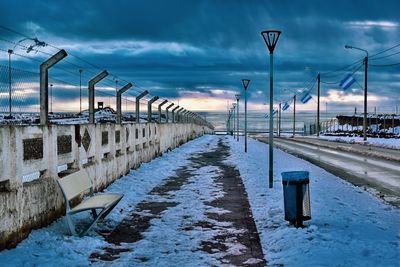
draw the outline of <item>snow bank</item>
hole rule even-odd
[[[326,136],[322,135],[321,134],[320,139],[339,142],[346,143],[351,143],[367,145],[372,146],[388,148],[395,149],[400,149],[400,138],[373,138],[369,137],[366,142],[365,140],[364,142],[363,137],[353,137],[339,136],[341,137],[335,136]]]
[[[228,136],[224,138],[231,146],[232,154],[227,161],[238,168],[245,183],[253,213],[260,236],[266,260],[270,266],[387,266],[399,266],[400,258],[399,242],[400,238],[400,211],[360,189],[314,165],[274,148],[274,189],[268,189],[268,145],[251,139],[250,138],[248,151],[245,155],[243,140],[238,143]],[[312,219],[306,222],[307,228],[297,229],[288,225],[284,218],[282,185],[280,172],[294,170],[305,170],[310,172],[311,207]]]

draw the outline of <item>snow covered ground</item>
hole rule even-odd
[[[367,145],[394,149],[400,149],[400,138],[373,138],[369,137],[366,142],[365,140],[364,142],[363,137],[356,137],[334,136],[327,136],[321,135],[320,138],[321,139],[332,141],[347,143],[351,143]]]
[[[267,157],[268,145],[249,139],[249,153],[243,153],[243,137],[239,143],[227,136],[205,136],[188,143],[141,167],[118,180],[106,190],[110,192],[122,192],[126,195],[99,228],[112,228],[133,210],[135,205],[143,200],[160,197],[147,194],[167,178],[176,174],[176,170],[190,162],[189,158],[197,153],[214,149],[220,137],[231,146],[231,156],[225,160],[239,170],[247,190],[255,222],[259,231],[265,257],[270,266],[399,266],[400,258],[399,244],[400,240],[400,210],[388,205],[366,192],[346,182],[307,162],[294,157],[279,150],[275,150],[274,188],[269,190],[267,179]],[[203,215],[208,212],[227,212],[223,210],[214,210],[204,204],[204,200],[212,200],[220,197],[220,187],[212,182],[219,170],[213,167],[203,167],[193,171],[195,175],[179,190],[163,196],[163,201],[175,201],[180,204],[163,212],[161,217],[153,220],[143,239],[135,243],[126,245],[133,251],[121,253],[121,258],[111,263],[115,266],[202,266],[219,265],[216,255],[193,249],[199,246],[200,241],[217,234],[213,229],[206,231],[196,228],[188,232],[183,231],[181,224],[188,215],[196,221],[208,219]],[[82,238],[67,236],[67,229],[62,217],[48,227],[33,231],[28,238],[19,244],[16,249],[0,252],[0,266],[85,266],[90,264],[89,258],[91,254],[109,245],[103,237],[93,232],[88,236]],[[307,228],[297,229],[292,227],[284,220],[281,177],[281,171],[308,170],[310,174],[312,220],[305,222]],[[230,252],[239,253],[242,248],[231,245]],[[109,265],[110,263],[99,261],[93,265]],[[146,262],[140,262],[139,258],[147,258]]]
[[[104,238],[93,232],[89,235],[81,238],[70,236],[63,217],[59,219],[48,227],[32,231],[28,238],[23,241],[14,249],[0,252],[0,266],[86,266],[90,264],[89,257],[91,253],[109,244],[105,242]],[[188,158],[197,152],[205,151],[211,148],[209,144],[215,138],[211,136],[205,136],[194,141],[183,145],[159,158],[155,159],[149,163],[142,164],[140,168],[119,179],[107,188],[107,192],[121,192],[126,194],[117,207],[108,215],[106,222],[97,228],[112,228],[128,215],[136,204],[148,197],[150,191],[168,177],[175,174],[175,170],[188,163]],[[137,250],[136,254],[145,253],[144,247],[152,257],[146,264],[150,266],[181,266],[181,261],[190,261],[200,266],[214,263],[207,258],[208,254],[200,251],[196,254],[183,248],[190,248],[192,240],[186,236],[178,236],[170,224],[163,224],[164,220],[157,220],[156,225],[164,225],[155,232],[149,231],[149,240],[142,241],[140,246],[136,246]],[[171,256],[166,258],[168,247],[156,247],[160,240],[167,240],[176,234],[175,241],[179,238],[182,245],[176,248],[184,252],[183,255],[176,255],[175,262],[171,262]],[[125,255],[114,265],[121,266],[132,266],[132,256]],[[204,173],[209,172],[208,177],[212,177],[214,170],[203,170]],[[88,216],[83,214],[77,219],[82,219]],[[176,215],[167,212],[166,217]],[[191,207],[195,211],[200,211],[195,208]],[[171,242],[171,247],[176,243]]]
[[[248,154],[243,153],[244,148],[243,139],[239,143],[229,138],[233,153],[227,161],[237,166],[247,189],[257,227],[261,237],[264,254],[269,264],[273,266],[311,266],[400,266],[400,210],[389,205],[362,190],[314,165],[276,149],[274,151],[274,189],[268,189],[268,174],[267,170],[268,162],[267,152],[268,145],[254,140],[249,140]],[[281,171],[305,170],[310,172],[311,207],[312,219],[306,222],[307,227],[303,229],[297,229],[289,226],[284,219],[282,192]]]

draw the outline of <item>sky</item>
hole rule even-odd
[[[37,52],[26,53],[23,47],[15,46],[16,53],[41,61],[58,51],[53,46],[64,49],[70,54],[66,59],[69,63],[60,62],[58,71],[52,71],[53,78],[62,80],[64,85],[54,89],[54,96],[60,105],[66,105],[74,109],[79,105],[79,94],[69,88],[66,84],[78,85],[79,79],[78,69],[83,69],[83,84],[103,69],[107,69],[110,73],[107,81],[100,85],[112,92],[113,81],[118,80],[117,88],[129,81],[135,85],[129,93],[132,97],[147,88],[151,95],[170,100],[192,110],[225,110],[234,100],[235,94],[244,94],[241,79],[251,79],[247,95],[250,110],[266,110],[269,99],[269,53],[260,33],[264,30],[275,29],[282,31],[274,53],[274,103],[289,101],[295,92],[310,91],[317,73],[321,71],[321,103],[328,102],[331,109],[362,109],[364,69],[361,62],[339,72],[331,72],[362,59],[366,53],[352,49],[345,49],[343,45],[348,44],[368,50],[371,56],[368,77],[369,106],[392,112],[396,104],[400,104],[400,65],[381,66],[400,62],[400,46],[377,56],[373,55],[400,43],[400,3],[396,1],[255,1],[172,1],[31,1],[0,1],[0,25],[53,45],[38,49],[47,53]],[[7,80],[6,71],[8,57],[7,50],[24,37],[0,27],[0,60],[1,94],[5,93]],[[40,62],[13,55],[13,68],[36,71]],[[337,84],[348,74],[359,68],[354,74],[357,81],[350,90],[344,91]],[[37,89],[27,82],[31,88],[21,93],[21,103],[29,104],[37,99]],[[316,106],[316,85],[310,92],[314,99],[297,109],[314,110]],[[33,43],[31,39],[20,42],[26,47]]]

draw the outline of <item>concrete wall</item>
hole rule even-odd
[[[27,236],[32,229],[47,225],[64,213],[63,198],[56,182],[57,178],[82,168],[87,170],[91,178],[96,191],[101,190],[120,177],[126,174],[132,169],[139,167],[142,162],[148,162],[159,155],[203,134],[212,132],[209,128],[193,124],[165,124],[148,123],[144,124],[93,124],[71,125],[29,126],[0,126],[0,250],[12,247]]]

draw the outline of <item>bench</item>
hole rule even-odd
[[[93,195],[93,189],[91,180],[86,171],[83,169],[57,180],[63,194],[65,202],[66,214],[66,218],[68,226],[72,235],[84,236],[99,220],[104,219],[123,197],[123,194],[113,193],[106,193]],[[85,211],[91,211],[93,219],[88,226],[78,233],[72,219],[72,215],[78,213]],[[90,196],[82,200],[82,202],[71,209],[70,201],[83,193],[88,192],[89,190]],[[100,212],[96,213],[98,209]]]

